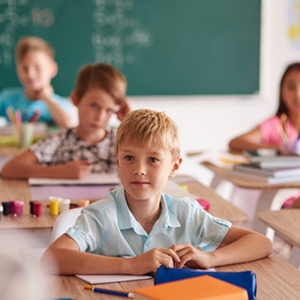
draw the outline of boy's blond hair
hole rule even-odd
[[[111,65],[103,63],[98,63],[96,64],[86,65],[81,68],[77,77],[75,86],[74,90],[79,101],[80,101],[84,94],[91,88],[101,88],[114,98],[116,104],[120,104],[125,99],[126,93],[127,83],[124,75]]]
[[[50,58],[54,60],[55,58],[55,51],[53,47],[43,39],[37,37],[33,37],[29,36],[30,37],[24,37],[18,41],[18,42],[15,49],[15,56],[16,62],[17,64],[22,61],[27,54],[32,51],[42,51],[47,54]]]
[[[139,109],[133,111],[126,116],[119,126],[117,130],[116,141],[116,146],[117,152],[120,145],[121,145],[125,138],[129,138],[130,141],[135,141],[140,142],[148,146],[153,142],[157,143],[160,147],[171,152],[172,156],[174,160],[178,158],[180,154],[180,141],[179,136],[178,129],[174,121],[170,118],[163,112],[156,111],[148,109]]]

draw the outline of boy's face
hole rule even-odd
[[[88,89],[80,100],[79,100],[74,92],[71,95],[74,105],[78,106],[79,123],[78,127],[80,131],[84,133],[85,135],[94,134],[105,129],[109,120],[111,116],[114,112],[117,106],[115,102],[114,98],[101,88],[95,88],[97,87]]]
[[[131,141],[133,140],[126,138],[118,148],[118,152],[115,152],[117,165],[119,170],[120,180],[126,191],[126,197],[129,204],[132,204],[138,201],[146,200],[159,202],[162,191],[169,177],[174,177],[178,171],[182,159],[180,157],[174,161],[170,152],[161,148],[154,141],[148,148],[140,142]]]
[[[56,76],[57,72],[57,65],[53,59],[46,53],[42,51],[36,50],[28,52],[25,56],[22,61],[17,64],[17,71],[19,79],[25,89],[31,92],[37,92],[42,90],[50,85],[52,78]]]

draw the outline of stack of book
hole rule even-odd
[[[232,170],[228,171],[229,175],[249,180],[267,182],[265,183],[273,184],[293,182],[300,181],[300,156],[296,155],[277,155],[273,153],[273,155],[268,154],[268,152],[250,151],[244,151],[243,155],[251,162],[248,164],[243,164],[234,166]]]

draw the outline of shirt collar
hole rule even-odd
[[[138,234],[143,235],[147,235],[147,234],[140,224],[136,220],[128,207],[125,195],[125,191],[124,187],[120,187],[119,189],[115,190],[115,194],[114,196],[116,203],[118,222],[120,230],[124,230],[132,228]],[[169,227],[179,227],[181,226],[174,213],[173,212],[172,207],[174,203],[172,197],[166,194],[162,194],[161,199],[161,213],[150,234],[155,234],[161,232],[165,230]]]

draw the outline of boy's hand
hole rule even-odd
[[[47,102],[47,100],[51,100],[53,96],[54,92],[54,90],[52,86],[53,85],[48,85],[50,86],[45,87],[42,89],[38,91],[36,91],[36,99],[39,100],[43,100]]]
[[[126,99],[124,99],[120,105],[120,107],[118,111],[116,113],[117,116],[120,121],[122,121],[131,110],[129,103],[130,102]]]
[[[74,179],[78,179],[82,178],[86,175],[92,172],[92,166],[91,162],[84,160],[73,160],[75,161],[71,161],[62,165],[63,173],[65,178]]]
[[[161,248],[155,248],[145,253],[132,258],[128,258],[130,273],[133,274],[140,275],[155,271],[162,265],[169,267],[174,267],[174,262],[179,263],[180,259],[173,250],[169,249]]]
[[[189,266],[190,267],[199,267],[205,269],[206,269],[210,268],[209,259],[209,254],[197,249],[189,244],[178,244],[170,247],[170,249],[174,251],[180,259],[180,262],[176,263],[174,267],[181,268],[185,265]]]
[[[48,101],[46,100],[51,99],[54,93],[54,89],[53,89],[52,85],[48,85],[50,86],[45,87],[40,90],[25,90],[25,95],[31,100],[43,100]]]

